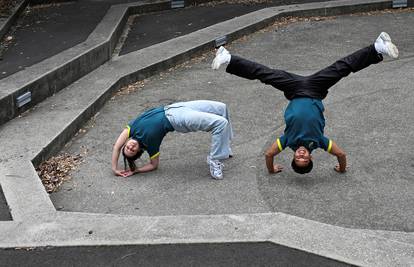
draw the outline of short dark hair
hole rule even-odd
[[[135,159],[136,161],[139,157],[140,158],[144,151],[143,149],[139,149],[135,155],[131,156],[130,157],[126,155],[124,151],[125,147],[125,145],[121,148],[124,162],[124,170],[128,169],[127,168],[126,166],[128,162],[128,165],[131,171],[134,171],[136,168]]]
[[[298,167],[300,166],[296,165],[295,161],[293,158],[291,165],[292,169],[297,173],[302,174],[309,173],[313,168],[313,163],[311,159],[310,158],[309,163],[308,165],[303,167]]]

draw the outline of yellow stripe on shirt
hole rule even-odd
[[[332,143],[333,143],[331,139],[329,141],[327,152],[330,153],[332,148]]]
[[[150,159],[154,159],[156,157],[160,155],[160,152],[157,153],[150,157]]]
[[[279,152],[282,152],[283,151],[283,147],[282,146],[279,138],[277,138],[276,142],[277,140],[277,144],[278,146]]]
[[[130,137],[130,126],[128,125],[126,125],[126,127],[128,130],[128,137]]]

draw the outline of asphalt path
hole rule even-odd
[[[222,69],[213,72],[210,68],[213,52],[186,65],[146,80],[143,87],[131,93],[114,97],[85,127],[86,132],[73,139],[63,152],[78,153],[87,150],[84,160],[59,192],[51,194],[51,198],[58,210],[120,214],[151,215],[212,214],[273,212],[282,212],[330,224],[354,228],[392,230],[411,232],[414,228],[414,199],[413,154],[414,146],[409,141],[414,132],[414,109],[411,77],[414,67],[413,30],[414,12],[395,12],[364,15],[342,16],[328,20],[296,22],[281,28],[269,28],[237,41],[227,47],[231,52],[275,68],[280,68],[300,74],[311,74],[352,52],[372,43],[381,31],[389,32],[400,49],[400,60],[388,60],[351,75],[332,87],[328,96],[324,101],[327,124],[325,134],[334,140],[348,153],[349,171],[343,175],[334,172],[335,158],[320,150],[314,152],[314,170],[308,175],[295,174],[289,167],[292,152],[286,149],[276,160],[286,167],[281,174],[269,175],[266,171],[263,154],[266,148],[284,129],[283,112],[288,102],[278,90],[255,81],[250,81],[230,75]],[[127,122],[148,108],[173,102],[197,99],[210,99],[228,103],[236,136],[233,142],[234,158],[225,162],[224,181],[211,180],[205,159],[209,150],[210,138],[209,133],[168,134],[161,147],[160,166],[156,171],[127,178],[112,176],[110,165],[112,145]]]

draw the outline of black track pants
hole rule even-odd
[[[284,92],[285,97],[290,100],[296,97],[309,97],[319,99],[324,99],[327,95],[328,89],[336,83],[342,78],[347,76],[352,72],[356,72],[365,68],[372,64],[380,63],[383,59],[382,55],[377,53],[373,44],[351,54],[337,61],[331,65],[309,76],[303,76],[276,69],[272,69],[262,65],[242,58],[234,55],[231,56],[231,60],[226,69],[227,72],[238,76],[252,80],[257,79],[266,84],[268,84]]]

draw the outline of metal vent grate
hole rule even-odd
[[[171,3],[171,7],[172,9],[177,8],[183,8],[185,5],[184,0],[172,0]]]
[[[30,102],[31,102],[31,93],[30,91],[25,93],[24,94],[19,96],[19,97],[16,98],[16,103],[18,108],[19,108]]]
[[[226,44],[227,42],[227,37],[226,35],[221,37],[220,37],[216,39],[215,40],[215,47],[217,48]]]
[[[408,5],[407,0],[393,0],[393,6],[391,7],[396,8],[407,7]]]

